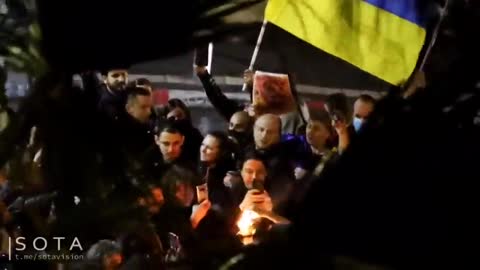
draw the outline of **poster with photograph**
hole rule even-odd
[[[259,71],[256,71],[254,76],[253,89],[253,103],[255,110],[264,113],[284,114],[295,110],[295,100],[292,93],[288,75],[284,74],[271,73]]]

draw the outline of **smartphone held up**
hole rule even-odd
[[[196,188],[197,200],[199,204],[206,200],[208,200],[208,188],[207,183],[204,183],[204,184],[196,186]]]
[[[254,179],[252,185],[252,189],[258,190],[260,194],[264,192],[264,185],[263,181],[257,180],[259,179]]]

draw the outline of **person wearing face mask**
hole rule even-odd
[[[252,126],[253,120],[246,111],[237,112],[231,117],[228,129],[228,136],[231,142],[234,159],[237,163],[236,167],[241,166],[240,162],[241,162],[245,154],[245,150],[249,145],[253,144],[253,137]]]
[[[197,65],[194,68],[197,75],[201,82],[207,96],[212,105],[225,120],[229,122],[229,135],[238,143],[241,148],[252,142],[252,129],[253,119],[245,110],[245,105],[230,99],[224,94],[212,76],[208,71],[205,66]],[[248,70],[244,72],[244,80],[250,93],[253,85],[252,77],[254,72]]]
[[[374,108],[376,100],[371,96],[365,94],[358,97],[354,104],[353,123],[356,132],[358,132],[360,129],[363,123],[368,119]]]
[[[185,159],[193,163],[197,161],[198,157],[198,149],[199,149],[203,139],[203,137],[199,130],[192,125],[192,121],[190,111],[186,105],[182,101],[178,99],[170,99],[165,109],[164,116],[167,122],[176,126],[185,137],[183,147],[183,155]]]
[[[202,65],[195,65],[194,70],[200,81],[210,102],[211,102],[213,106],[226,121],[230,121],[232,117],[235,113],[240,111],[244,111],[245,107],[245,104],[242,104],[230,99],[224,94],[222,90],[215,81],[212,75],[207,70],[206,66]],[[246,83],[248,92],[252,94],[253,80],[253,72],[250,70],[246,70],[244,73],[244,82]]]
[[[242,148],[253,142],[252,129],[252,119],[247,112],[243,111],[239,111],[234,113],[230,119],[228,130],[228,135]]]

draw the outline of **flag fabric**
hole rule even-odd
[[[408,79],[415,67],[421,50],[425,40],[426,32],[422,19],[422,15],[418,9],[420,0],[269,0],[265,14],[265,19],[304,41],[326,52],[342,59],[375,76],[395,85],[400,85]]]

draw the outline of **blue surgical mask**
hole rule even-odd
[[[354,117],[353,121],[353,125],[356,132],[358,132],[360,129],[363,123],[363,119],[356,117]]]

